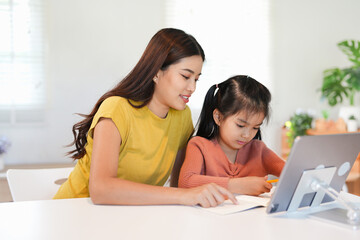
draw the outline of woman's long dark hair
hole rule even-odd
[[[217,108],[222,115],[224,119],[241,111],[245,110],[248,114],[264,112],[265,119],[268,121],[270,109],[269,104],[271,100],[271,95],[268,89],[263,85],[251,77],[242,75],[238,75],[228,79],[222,83],[213,85],[207,92],[197,125],[197,129],[196,136],[200,136],[208,139],[212,139],[218,136],[219,132],[218,126],[213,119],[213,111]],[[259,129],[254,139],[258,139],[261,140],[261,131]]]
[[[69,146],[75,145],[75,150],[68,152],[74,160],[82,158],[86,154],[85,146],[87,142],[87,135],[95,114],[104,100],[112,96],[120,96],[128,99],[129,103],[136,108],[141,108],[148,104],[152,97],[154,92],[154,84],[153,79],[159,70],[165,70],[171,65],[177,62],[183,58],[198,55],[202,57],[204,62],[205,56],[203,49],[194,37],[178,29],[166,28],[157,32],[152,38],[146,48],[142,56],[136,65],[128,75],[112,89],[104,94],[96,103],[90,114],[78,114],[86,119],[75,124],[72,129],[74,140]],[[141,102],[141,105],[133,105],[130,100]]]

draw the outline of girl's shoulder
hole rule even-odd
[[[249,145],[249,147],[254,147],[262,149],[267,148],[266,144],[261,140],[255,139],[253,140],[246,145]]]
[[[217,144],[217,143],[212,140],[210,140],[206,138],[198,136],[195,136],[190,139],[189,144],[192,144],[204,146],[213,146]]]
[[[259,151],[264,150],[265,150],[269,149],[263,141],[256,139],[255,139],[250,142],[249,143],[248,145],[250,145],[247,147],[251,148],[255,148],[259,150]]]

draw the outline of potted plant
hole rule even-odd
[[[322,110],[322,116],[324,117],[315,120],[315,129],[319,131],[324,131],[329,128],[330,125],[333,124],[332,121],[329,120],[329,111],[325,110]]]
[[[348,99],[350,107],[342,107],[339,113],[339,117],[342,117],[346,122],[351,114],[360,119],[360,108],[355,107],[355,97],[360,90],[360,41],[350,40],[346,40],[336,44],[340,49],[348,58],[353,64],[352,66],[345,68],[340,69],[338,67],[325,70],[321,90],[322,98],[326,98],[330,106],[334,106],[343,102],[344,99]]]
[[[356,119],[354,115],[351,115],[348,120],[347,125],[347,131],[352,132],[354,132],[358,130],[358,124]]]
[[[290,119],[289,121],[285,122],[285,125],[288,130],[286,134],[288,138],[288,142],[290,148],[291,147],[296,137],[306,135],[306,131],[312,127],[312,124],[313,118],[310,114],[306,113],[295,113]]]

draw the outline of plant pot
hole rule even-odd
[[[316,119],[315,122],[315,129],[318,131],[322,132],[330,130],[334,128],[335,126],[335,125],[334,121],[330,120],[326,120],[322,118],[320,119]]]
[[[348,124],[349,118],[352,114],[357,120],[359,126],[360,124],[360,107],[354,106],[342,106],[344,107],[340,107],[339,114],[339,118],[343,118],[346,123]]]
[[[355,120],[348,120],[347,125],[347,131],[350,132],[354,132],[358,130],[358,122]]]

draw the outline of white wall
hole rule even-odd
[[[48,40],[48,88],[49,92],[45,124],[40,126],[0,126],[0,133],[7,136],[12,140],[11,150],[6,157],[6,164],[31,163],[56,163],[70,161],[64,154],[68,149],[61,147],[72,141],[71,126],[81,119],[72,114],[77,112],[88,113],[99,97],[125,75],[136,63],[152,35],[164,25],[164,0],[139,0],[133,1],[117,0],[91,1],[79,0],[47,0],[49,12],[47,18]],[[360,39],[360,31],[358,31],[360,0],[274,0],[271,9],[271,32],[272,36],[271,49],[273,109],[272,119],[265,132],[266,143],[280,154],[280,129],[283,124],[297,108],[313,108],[319,112],[328,105],[320,102],[320,93],[316,92],[322,82],[322,70],[332,67],[349,65],[346,58],[336,47],[336,43],[345,39]],[[331,113],[334,118],[337,113],[337,107]]]
[[[48,44],[47,48],[48,54],[47,63],[49,68],[47,81],[49,93],[47,97],[46,121],[43,125],[21,126],[0,126],[0,133],[11,139],[12,145],[9,152],[5,157],[6,164],[55,163],[72,161],[63,155],[71,149],[62,147],[73,140],[71,131],[72,125],[82,119],[73,113],[88,113],[99,97],[114,85],[131,70],[140,57],[148,42],[154,33],[163,27],[164,17],[164,5],[163,0],[137,0],[133,1],[107,0],[102,1],[92,0],[46,0],[48,12],[46,20],[48,35]]]
[[[342,67],[351,65],[344,54],[337,48],[336,44],[341,41],[347,39],[353,39],[360,40],[360,32],[359,28],[360,16],[359,12],[360,6],[360,1],[356,0],[274,0],[272,6],[271,15],[273,40],[271,44],[272,67],[273,91],[273,111],[271,129],[271,137],[277,141],[271,141],[270,145],[274,144],[273,149],[280,149],[280,128],[284,122],[290,118],[297,108],[308,109],[313,109],[317,111],[319,118],[321,115],[321,110],[326,109],[330,110],[330,117],[336,121],[339,107],[330,108],[327,103],[320,101],[320,92],[316,91],[321,87],[323,70],[337,66]],[[359,104],[359,94],[357,100]]]

